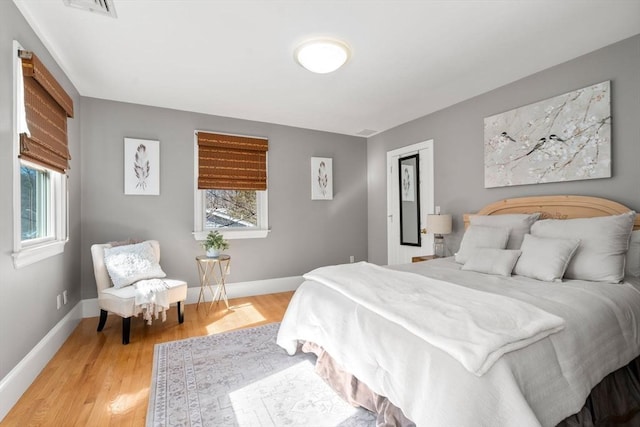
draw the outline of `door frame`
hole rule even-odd
[[[399,240],[392,239],[394,227],[398,227],[399,221],[399,193],[397,184],[398,178],[394,170],[394,165],[397,169],[397,162],[398,158],[425,150],[426,153],[421,154],[420,181],[421,197],[420,201],[421,221],[421,229],[425,228],[426,214],[434,212],[434,140],[430,139],[393,150],[387,151],[386,161],[387,179],[387,264],[396,264],[410,261],[411,256],[424,255],[430,255],[433,251],[432,236],[427,234],[421,240],[421,247],[406,247],[400,245]],[[397,232],[398,236],[400,232],[398,228]]]

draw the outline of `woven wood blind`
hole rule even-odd
[[[198,189],[207,189],[250,190],[267,190],[267,164],[266,160],[268,148],[268,139],[201,132],[197,133],[199,166],[198,177]]]
[[[71,158],[69,152],[67,134],[67,117],[73,117],[73,101],[52,75],[33,53],[20,50],[24,84],[24,98],[26,119],[31,137],[24,133],[20,135],[20,157],[54,170],[63,173],[70,167],[68,162]]]

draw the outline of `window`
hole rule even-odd
[[[67,176],[62,174],[22,160],[18,160],[14,191],[14,217],[18,219],[14,220],[14,267],[19,268],[63,252],[65,243],[68,239],[68,228],[67,205],[68,196],[67,187]]]
[[[267,139],[201,132],[197,132],[195,148],[196,175],[195,184],[195,230],[194,235],[197,240],[202,240],[210,230],[218,230],[228,239],[265,237],[268,233],[266,175],[266,163]]]
[[[257,203],[256,191],[244,190],[204,190],[205,194],[205,229],[211,229],[234,228],[254,228],[258,226]]]
[[[21,165],[20,169],[21,191],[21,239],[23,243],[32,241],[48,237],[51,228],[49,222],[49,211],[51,190],[50,185],[50,173],[45,170],[41,170],[24,165]]]
[[[237,190],[196,190],[195,199],[195,229],[194,236],[196,240],[204,240],[208,232],[212,230],[218,230],[228,239],[251,238],[259,238],[266,237],[268,233],[268,216],[267,191]]]
[[[67,117],[73,117],[73,101],[33,53],[24,51],[18,43],[14,41],[14,169],[14,251],[13,255],[15,268],[19,268],[63,252],[68,236],[68,225],[67,208],[68,198],[66,173],[70,159],[67,140]]]

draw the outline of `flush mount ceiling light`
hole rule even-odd
[[[323,74],[333,72],[342,66],[350,58],[350,50],[347,44],[337,40],[327,39],[314,39],[303,43],[296,48],[294,55],[297,62],[306,69],[315,73]]]

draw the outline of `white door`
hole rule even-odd
[[[411,257],[433,254],[433,235],[421,233],[421,246],[409,246],[400,244],[400,222],[399,218],[400,202],[398,164],[399,158],[418,153],[419,157],[420,203],[420,229],[424,230],[426,226],[426,215],[434,212],[433,139],[387,152],[387,226],[388,258],[387,262],[389,265],[407,263],[411,262]]]

